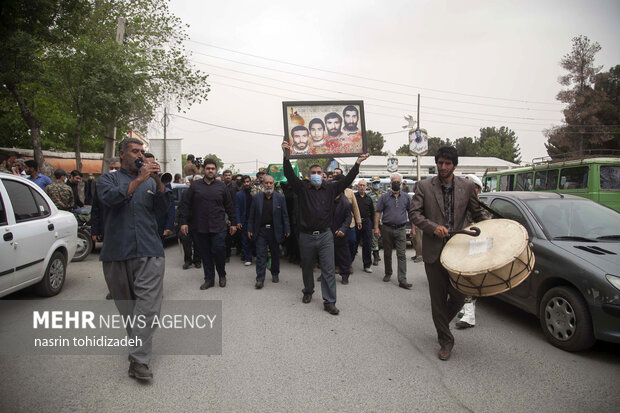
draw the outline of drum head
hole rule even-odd
[[[515,260],[527,247],[528,235],[524,227],[515,221],[506,219],[495,219],[478,222],[474,225],[482,231],[478,237],[474,237],[462,234],[455,235],[445,245],[441,255],[440,262],[449,272],[459,274],[463,276],[472,276],[501,268]]]

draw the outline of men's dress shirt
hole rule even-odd
[[[227,231],[226,217],[226,213],[232,225],[236,225],[235,210],[229,191],[224,183],[220,181],[214,180],[210,183],[206,183],[204,179],[193,181],[188,191],[188,195],[182,199],[182,210],[180,220],[180,225],[189,225],[190,221],[193,226],[193,230],[199,233],[212,233]]]
[[[344,179],[327,185],[324,180],[317,190],[309,181],[301,181],[295,174],[289,159],[284,158],[284,173],[288,181],[289,187],[299,196],[300,218],[301,231],[312,231],[325,230],[331,227],[332,219],[332,205],[334,198],[352,183],[359,171],[359,164],[356,162]]]
[[[453,181],[448,184],[443,184],[441,185],[444,203],[445,224],[449,231],[454,231],[454,188]]]
[[[126,196],[130,183],[138,177],[133,176],[127,171],[121,168],[118,172],[102,174],[97,183],[97,196],[101,202],[100,206],[106,210],[104,225],[105,240],[99,258],[101,262],[120,261],[143,257],[164,257],[163,246],[158,231],[156,216],[166,212],[169,206],[169,199],[165,192],[158,191],[156,181],[151,178],[139,185],[131,195]]]
[[[391,226],[407,224],[409,222],[408,213],[410,205],[410,200],[408,195],[401,192],[398,197],[395,196],[393,191],[390,191],[382,195],[377,202],[376,209],[377,212],[383,212],[382,220],[383,224],[391,225]]]
[[[374,220],[374,208],[372,198],[365,193],[363,197],[358,191],[355,195],[359,210],[360,214],[362,220],[367,219]]]
[[[270,198],[266,198],[268,197],[264,196],[263,203],[261,221],[261,226],[269,225],[273,225],[273,196]]]
[[[30,177],[29,179],[38,185],[41,189],[45,190],[46,186],[52,183],[51,179],[44,175],[40,174],[35,178]]]

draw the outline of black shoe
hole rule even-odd
[[[194,264],[194,267],[197,268],[201,268],[201,264],[202,263],[198,262]]]
[[[449,359],[451,355],[451,349],[450,349],[446,347],[441,347],[440,351],[438,353],[438,358],[441,360],[445,361]]]
[[[338,315],[339,313],[339,311],[333,303],[328,303],[330,304],[324,304],[324,310],[328,312],[332,315]]]
[[[110,292],[106,295],[106,300],[111,300],[112,298],[112,296]]]
[[[312,299],[312,295],[310,294],[304,294],[302,300],[303,303],[310,303]]]
[[[406,289],[411,289],[412,285],[411,283],[403,282],[399,282],[399,287]]]
[[[391,275],[385,275],[383,279],[384,282],[389,282],[391,277]]]
[[[378,266],[379,260],[380,260],[379,253],[378,251],[373,251],[373,260],[372,265],[374,266]]]
[[[200,287],[201,290],[205,290],[215,286],[213,281],[210,282],[204,282]]]
[[[262,289],[264,284],[264,282],[262,281],[257,281],[255,285],[255,288],[258,289]]]
[[[192,266],[191,265],[190,263],[184,263],[182,267],[184,271],[185,270],[188,269]]]
[[[219,280],[219,286],[223,288],[226,287],[226,279],[225,277],[221,277]]]
[[[350,277],[347,276],[342,276],[342,284],[345,285],[349,284],[348,278]]]
[[[278,283],[279,281],[279,275],[277,274],[272,274],[272,282],[274,283]]]
[[[153,378],[153,374],[151,370],[147,364],[138,363],[134,360],[131,360],[128,372],[129,377],[135,378],[141,380],[150,380]]]

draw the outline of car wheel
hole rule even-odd
[[[52,255],[49,262],[42,280],[35,286],[36,293],[43,296],[52,296],[58,294],[63,287],[66,275],[66,256],[59,251],[55,251]]]
[[[542,329],[548,341],[555,346],[567,351],[578,351],[587,349],[593,345],[595,341],[590,313],[583,297],[573,288],[561,286],[553,288],[546,292],[540,304],[539,316]]]
[[[93,242],[91,237],[86,233],[82,231],[78,231],[77,236],[78,239],[76,251],[71,261],[74,262],[82,261],[89,255],[93,248]]]

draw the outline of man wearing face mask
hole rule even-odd
[[[390,178],[390,182],[391,190],[381,196],[378,201],[375,210],[374,231],[375,237],[381,235],[383,240],[385,275],[383,279],[384,282],[389,282],[392,274],[392,249],[395,248],[398,262],[398,277],[399,287],[406,289],[411,289],[412,284],[408,283],[406,277],[406,228],[409,223],[408,213],[410,204],[409,196],[401,191],[402,176],[397,173],[393,173]],[[383,213],[382,222],[382,230],[379,229],[379,221]]]
[[[377,176],[373,176],[371,183],[371,188],[369,194],[368,194],[373,204],[373,214],[370,218],[372,222],[371,224],[374,228],[374,209],[380,197],[383,193],[381,190],[380,182],[380,178]],[[381,261],[379,254],[379,243],[380,237],[377,237],[373,232],[372,243],[372,253],[373,257],[372,266],[378,266],[379,261]]]
[[[261,289],[264,284],[267,260],[267,247],[271,254],[271,270],[273,284],[279,282],[280,245],[290,234],[290,226],[288,213],[284,195],[274,192],[274,180],[272,176],[265,175],[262,182],[262,191],[253,196],[247,225],[248,237],[256,242],[256,289]]]
[[[350,185],[358,173],[360,163],[369,157],[368,153],[359,156],[355,164],[343,180],[329,184],[322,181],[322,168],[318,165],[311,166],[309,171],[310,182],[302,181],[295,175],[289,159],[290,143],[285,139],[281,146],[284,153],[284,173],[288,181],[289,187],[298,195],[300,211],[300,229],[299,242],[304,286],[302,303],[310,303],[314,292],[314,283],[313,270],[318,258],[321,268],[321,286],[324,303],[324,310],[333,315],[338,315],[339,311],[336,307],[336,287],[334,261],[334,243],[331,229],[332,217],[332,206],[334,199]]]

